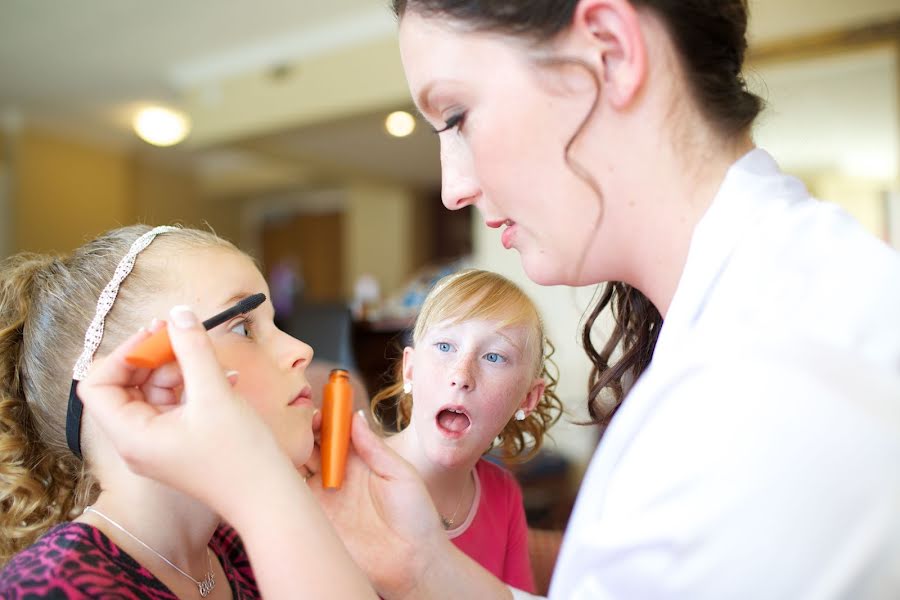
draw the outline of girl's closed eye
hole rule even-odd
[[[485,353],[484,357],[488,362],[501,364],[506,362],[509,360],[504,355],[494,352],[490,352],[486,354]]]

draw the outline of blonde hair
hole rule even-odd
[[[534,411],[521,421],[511,419],[499,434],[493,446],[486,451],[498,448],[505,459],[517,462],[528,460],[540,449],[547,431],[561,416],[564,407],[555,392],[558,379],[556,366],[551,359],[555,349],[545,334],[543,322],[533,301],[515,284],[499,274],[483,270],[469,269],[445,277],[438,282],[425,299],[413,330],[413,346],[417,345],[434,324],[449,320],[455,323],[476,319],[498,320],[501,327],[512,325],[525,325],[530,328],[525,348],[533,354],[533,377],[545,379],[545,389]],[[402,360],[397,360],[394,382],[378,392],[371,401],[371,410],[377,422],[386,428],[381,416],[388,408],[393,409],[397,421],[389,425],[397,431],[404,429],[410,422],[413,402],[412,396],[403,392]]]
[[[66,410],[74,363],[82,350],[85,332],[94,315],[99,295],[133,242],[152,227],[137,225],[109,231],[64,257],[21,253],[0,261],[0,566],[54,525],[71,519],[96,497],[99,488],[89,469],[89,462],[78,459],[67,447],[65,433]],[[238,252],[233,245],[212,233],[187,228],[158,236],[138,257],[133,270],[125,279],[105,322],[105,333],[97,355],[106,354],[144,323],[141,315],[147,298],[161,289],[172,289],[177,283],[167,276],[173,252],[190,248],[225,248]]]

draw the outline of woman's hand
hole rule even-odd
[[[307,466],[313,475],[308,480],[308,484],[356,563],[363,569],[378,592],[386,598],[414,597],[413,590],[429,566],[430,556],[442,556],[449,541],[440,526],[439,518],[424,484],[415,469],[386,445],[372,432],[361,413],[353,416],[351,435],[352,443],[342,487],[338,490],[322,488],[317,452]]]
[[[86,415],[96,423],[132,470],[194,496],[223,514],[229,514],[229,500],[238,496],[230,492],[271,471],[274,478],[293,471],[286,456],[279,450],[270,431],[249,405],[234,392],[216,358],[208,336],[191,311],[175,308],[168,326],[171,342],[178,361],[151,371],[132,366],[125,361],[126,353],[150,335],[146,330],[137,333],[107,356],[95,362],[86,378],[78,386],[78,394],[86,408]]]

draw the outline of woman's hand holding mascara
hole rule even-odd
[[[252,481],[265,469],[293,470],[289,460],[279,449],[270,431],[250,406],[235,393],[217,361],[208,336],[193,314],[185,308],[175,308],[168,326],[172,345],[179,361],[151,370],[134,366],[124,358],[152,334],[147,331],[139,332],[106,357],[96,361],[87,378],[78,385],[78,393],[85,405],[87,414],[100,428],[132,470],[188,493],[223,513],[230,510],[226,503],[232,495],[221,492],[235,481]],[[244,452],[245,448],[255,448],[253,453]],[[227,456],[231,448],[235,456]]]
[[[430,566],[428,556],[445,556],[449,542],[439,524],[440,520],[423,482],[413,467],[388,447],[371,430],[362,414],[353,415],[351,434],[352,448],[348,457],[344,482],[340,489],[323,489],[318,454],[307,466],[314,475],[307,480],[310,487],[356,563],[361,567],[380,594],[387,598],[416,598],[418,580]]]

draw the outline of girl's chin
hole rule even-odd
[[[302,443],[295,443],[293,447],[289,448],[281,447],[285,452],[289,456],[294,467],[300,469],[309,461],[312,454],[313,446],[313,441],[311,437],[308,442]]]

